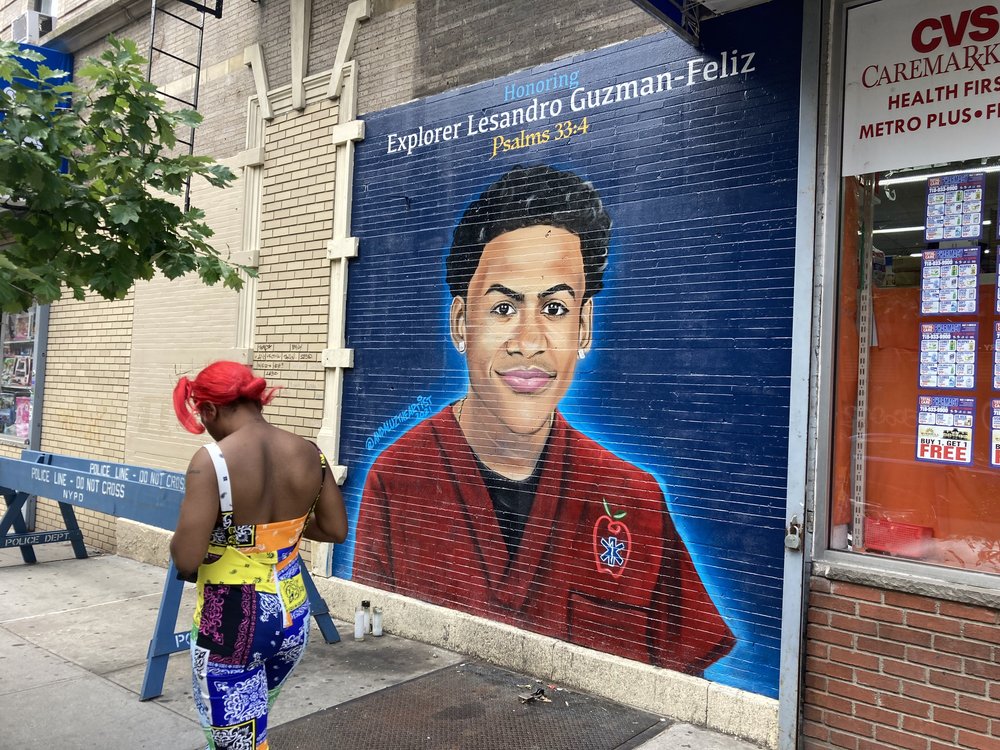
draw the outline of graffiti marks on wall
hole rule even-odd
[[[307,350],[306,345],[299,343],[289,343],[287,344],[257,344],[254,348],[254,367],[264,378],[279,377],[297,363],[318,361],[319,357],[316,352]]]

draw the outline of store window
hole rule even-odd
[[[39,348],[40,317],[38,307],[27,311],[12,313],[3,313],[0,317],[0,352],[2,356],[2,370],[0,374],[0,440],[28,445],[31,440],[38,371],[37,364]]]
[[[997,276],[1000,145],[995,136],[1000,122],[1000,65],[978,56],[980,48],[1000,42],[1000,11],[985,13],[974,3],[951,0],[913,3],[908,0],[883,0],[845,8],[845,41],[843,147],[830,528],[830,548],[1000,574],[1000,394],[1000,299]]]
[[[868,175],[844,180],[838,325],[832,546],[991,572],[1000,572],[1000,516],[995,508],[1000,491],[1000,312],[997,301],[997,216],[1000,173],[977,160],[885,175]]]

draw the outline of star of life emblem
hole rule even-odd
[[[604,551],[600,555],[600,560],[610,567],[619,567],[624,565],[625,559],[623,553],[625,550],[626,544],[614,536],[600,538],[600,542]]]

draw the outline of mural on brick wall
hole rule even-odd
[[[353,234],[360,239],[360,257],[352,262],[348,303],[348,345],[355,350],[355,366],[345,379],[342,449],[352,534],[335,552],[334,574],[620,656],[678,670],[769,695],[777,694],[793,267],[799,50],[755,39],[798,39],[798,31],[776,36],[774,27],[797,22],[790,3],[778,2],[705,25],[701,52],[666,32],[368,115],[356,161]]]

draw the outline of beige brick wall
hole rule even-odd
[[[253,367],[273,384],[283,388],[266,413],[272,423],[311,439],[316,437],[322,422],[325,372],[320,358],[326,345],[329,298],[330,265],[325,255],[327,241],[331,238],[335,157],[331,128],[337,123],[337,106],[326,100],[308,105],[304,111],[278,116],[265,130],[266,161],[264,167],[259,292],[257,302]],[[306,541],[301,552],[307,565],[311,563],[311,545]]]
[[[127,417],[131,338],[134,300],[131,292],[124,300],[108,301],[94,295],[81,302],[67,295],[51,305],[50,314],[41,442],[42,451],[121,462],[124,458]],[[115,548],[114,521],[105,515],[79,510],[77,516],[88,544],[112,552]],[[63,522],[56,503],[39,499],[35,526],[41,529],[62,527]]]
[[[218,359],[246,360],[246,352],[235,347],[239,294],[220,285],[205,287],[195,276],[172,281],[161,278],[138,284],[128,300],[128,314],[109,314],[108,307],[124,304],[92,300],[82,303],[61,302],[53,305],[49,341],[50,352],[43,409],[42,451],[183,471],[196,448],[206,442],[206,437],[187,434],[175,419],[171,398],[173,386],[182,374],[193,374],[204,365]],[[87,544],[111,551],[116,549],[114,520],[104,515],[77,510]],[[55,503],[40,501],[36,521],[39,528],[62,528],[62,520]],[[238,189],[230,189],[230,202],[240,198]]]
[[[172,408],[172,389],[181,375],[191,376],[208,363],[222,359],[246,361],[246,351],[238,348],[237,336],[240,294],[219,284],[206,288],[195,275],[169,281],[161,277],[136,286],[132,341],[132,357],[129,382],[125,456],[126,463],[183,471],[196,448],[206,442],[207,438],[188,434],[179,424]],[[238,181],[226,189],[214,188],[201,181],[193,186],[192,203],[206,206],[207,220],[216,233],[210,242],[222,255],[227,256],[240,251],[242,244],[242,181]]]
[[[198,93],[198,110],[205,120],[195,133],[195,150],[199,153],[208,153],[218,159],[229,158],[244,148],[247,101],[255,92],[251,70],[243,62],[244,51],[250,45],[258,41],[263,21],[263,3],[246,3],[233,7],[226,7],[222,20],[206,15],[202,53],[201,82]],[[194,73],[193,67],[156,52],[153,56],[152,80],[165,92],[187,101],[192,101]],[[158,16],[155,46],[188,61],[197,61],[197,38],[190,28],[162,14]],[[198,12],[180,4],[167,2],[159,5],[183,17],[199,20]],[[129,32],[140,42],[140,49],[147,55],[148,26],[144,20]]]
[[[218,286],[205,289],[195,277],[170,282],[162,279],[143,284],[136,289],[136,309],[133,337],[132,366],[130,370],[125,455],[126,463],[179,471],[183,471],[196,448],[207,441],[207,437],[191,435],[180,426],[173,411],[172,392],[177,380],[183,375],[193,377],[205,364],[222,359],[245,361],[245,352],[234,347],[237,311],[237,293]]]
[[[204,119],[195,136],[195,150],[221,159],[233,156],[244,148],[247,101],[255,92],[251,70],[242,62],[245,49],[259,40],[265,27],[264,3],[245,3],[227,8],[221,20],[207,14],[205,21],[198,109]],[[134,40],[141,54],[149,58],[149,4],[136,0],[61,0],[56,31],[43,41],[62,50],[68,44],[80,44],[85,37],[73,24],[80,24],[84,29],[96,18],[102,18],[102,28],[110,29],[117,36]],[[159,53],[154,53],[151,78],[163,92],[191,102],[194,70],[192,66]],[[188,25],[158,13],[155,46],[185,60],[198,61],[197,36]],[[158,0],[158,7],[200,23],[200,13],[174,0]],[[105,45],[103,40],[72,51],[78,66],[91,56],[99,56]],[[10,38],[9,22],[6,18],[3,3],[11,0],[0,0],[0,29],[7,23],[6,38]],[[287,31],[272,56],[287,55]],[[107,10],[113,6],[124,12],[109,16]],[[168,100],[169,108],[180,108],[180,103]],[[286,3],[281,11],[286,17],[288,12]],[[28,0],[18,0],[18,6],[27,4]],[[139,19],[129,23],[128,17]]]
[[[26,6],[26,0],[0,0],[0,38],[7,40],[12,39],[12,34],[11,25],[14,18],[25,10]]]
[[[253,366],[272,383],[284,387],[277,399],[267,411],[273,423],[309,437],[317,435],[322,417],[324,372],[320,357],[326,342],[329,295],[329,263],[324,253],[332,232],[333,181],[335,163],[331,129],[336,122],[337,107],[327,101],[310,105],[302,113],[293,112],[276,118],[266,131],[259,288]]]
[[[309,54],[308,58],[307,75],[312,75],[327,71],[333,67],[341,34],[350,0],[344,1],[335,2],[313,2],[313,11],[310,27]]]

